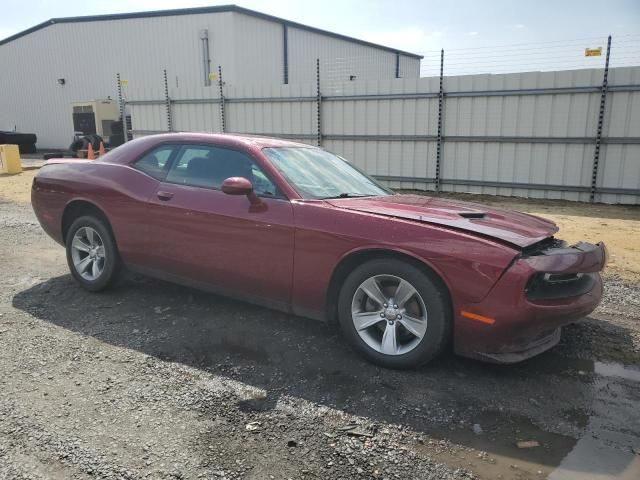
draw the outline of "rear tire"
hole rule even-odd
[[[389,368],[412,368],[424,365],[441,353],[447,344],[451,334],[451,312],[448,293],[438,278],[409,263],[390,258],[371,260],[354,269],[344,282],[340,291],[338,302],[338,316],[341,327],[347,339],[358,352],[375,364]]]
[[[108,226],[103,219],[88,215],[77,218],[69,228],[66,238],[66,250],[68,266],[74,278],[84,289],[94,292],[101,291],[113,285],[117,279],[121,269],[121,263],[115,241]]]

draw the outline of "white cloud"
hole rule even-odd
[[[468,34],[466,35],[471,36],[476,36],[480,33],[477,31],[470,31],[466,33]]]
[[[516,30],[524,29],[526,25],[519,23],[513,25],[512,28]]]

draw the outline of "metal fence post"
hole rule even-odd
[[[169,132],[173,131],[172,117],[171,106],[171,101],[169,96],[167,76],[167,71],[163,69],[164,81],[164,96],[167,120],[167,128]]]
[[[226,133],[226,120],[225,103],[225,99],[223,90],[222,69],[220,65],[218,67],[218,80],[220,100],[220,105],[221,127],[222,133]]]
[[[120,73],[117,73],[117,88],[119,107],[120,113],[120,117],[122,121],[123,139],[123,143],[128,141],[128,131],[125,112],[125,104],[123,99],[122,90],[122,85],[121,80]]]
[[[282,26],[283,30],[283,83],[288,85],[289,81],[289,63],[288,40],[288,26],[284,22]]]
[[[320,62],[319,57],[316,61],[316,94],[317,116],[317,145],[320,146],[322,145],[322,132],[321,111],[321,107],[322,99],[320,87]]]
[[[443,137],[443,113],[444,101],[443,78],[444,54],[443,48],[441,51],[439,84],[438,107],[437,140],[436,162],[435,183],[435,188],[436,192],[439,192],[441,187],[441,173],[442,153],[444,140]]]
[[[601,146],[604,119],[608,86],[608,75],[612,35],[608,35],[608,39],[603,80],[601,90],[601,95],[600,104],[595,142],[594,156],[592,170],[592,175],[590,193],[590,202],[594,202],[597,191],[597,180]]]

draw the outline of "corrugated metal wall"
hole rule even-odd
[[[440,179],[442,190],[585,201],[589,200],[602,77],[602,70],[571,71],[449,77],[444,81],[443,136]],[[322,146],[349,159],[369,173],[386,181],[391,187],[433,189],[436,176],[439,78],[422,78],[350,82],[321,81],[321,130]],[[596,201],[640,204],[640,68],[611,69],[601,154],[597,178]],[[316,83],[224,87],[226,131],[275,135],[315,144],[318,135]],[[174,130],[221,131],[219,94],[202,106],[184,102],[204,94],[174,87],[170,90]],[[166,130],[166,108],[162,105],[132,105],[134,131]],[[159,88],[156,92],[140,92],[147,99],[164,97]]]
[[[437,132],[438,104],[437,94],[439,82],[438,78],[411,79],[372,81],[357,85],[351,82],[340,85],[331,85],[323,87],[323,94],[327,95],[327,101],[322,104],[324,147],[349,159],[369,173],[381,177],[434,178],[435,174],[435,164],[436,142],[403,138],[410,136],[435,136]],[[396,187],[426,189],[432,186],[427,180],[404,182],[389,181],[390,187]],[[431,97],[394,99],[393,95],[431,93]],[[377,95],[392,95],[388,99]],[[362,95],[372,97],[358,97]]]
[[[124,88],[125,95],[134,90],[163,88],[162,73],[166,68],[170,87],[190,89],[204,86],[205,73],[200,36],[201,29],[208,29],[211,66],[213,72],[222,64],[226,85],[247,85],[276,84],[284,82],[283,24],[236,12],[219,12],[183,15],[53,24],[0,46],[0,130],[17,130],[37,133],[39,148],[59,148],[69,146],[73,133],[71,103],[117,97],[116,74],[120,73],[130,84]],[[315,77],[315,60],[320,56],[326,64],[345,65],[346,58],[359,62],[359,78],[394,77],[392,52],[290,27],[288,32],[290,83],[312,82]],[[403,59],[404,75],[419,76],[419,59],[412,59],[413,67],[404,66],[409,60]],[[217,94],[215,82],[210,88],[209,96]],[[58,85],[58,78],[65,78],[65,85]]]
[[[227,39],[216,48],[233,50],[236,74],[228,75],[226,63],[215,63],[212,65],[223,65],[225,81],[230,84],[241,84],[282,83],[284,59],[282,25],[274,22],[235,13],[234,23],[233,44]]]
[[[640,144],[607,144],[604,148],[602,166],[599,178],[599,185],[606,187],[630,188],[640,189]],[[640,137],[640,92],[614,92],[609,98],[604,122],[605,134],[610,137],[619,137],[636,138]],[[621,68],[610,71],[610,79],[611,85],[640,85],[640,68]],[[629,202],[627,195],[603,195],[599,196],[603,202],[610,203]],[[640,203],[636,197],[635,203]]]
[[[360,81],[365,80],[387,78],[394,78],[396,70],[396,54],[389,51],[375,50],[370,47],[330,37],[325,37],[317,33],[290,27],[288,31],[290,67],[290,83],[315,82],[316,59],[320,59],[325,82],[340,82],[349,81],[351,76]],[[400,55],[401,63],[400,77],[405,78],[410,77],[414,78],[419,77],[420,59]]]
[[[600,95],[593,93],[544,94],[493,96],[448,97],[445,102],[444,129],[446,137],[465,136],[527,137],[595,137]],[[546,185],[589,186],[594,146],[590,144],[513,142],[450,142],[444,147],[443,178],[449,179],[541,184]],[[445,84],[446,91],[476,92],[480,91],[554,88],[598,85],[602,80],[602,71],[594,70],[571,71],[502,75],[479,75],[448,78]],[[577,200],[588,200],[589,194],[571,191],[559,191],[464,185],[443,185],[445,190]]]

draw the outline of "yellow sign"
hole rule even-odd
[[[120,81],[120,85],[123,86],[128,86],[129,81],[125,79],[121,79]]]
[[[599,48],[586,48],[585,51],[585,57],[597,56],[601,56],[602,54],[602,47],[597,47]]]
[[[209,80],[213,81],[217,80],[217,74],[212,72],[213,73],[209,73],[208,76]]]

